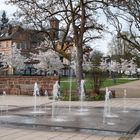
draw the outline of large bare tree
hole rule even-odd
[[[130,45],[131,46],[139,51],[140,51],[140,1],[138,0],[114,0],[104,11],[107,17],[109,22],[115,27],[117,34],[118,38],[120,38],[128,42]],[[106,0],[106,4],[110,1],[112,0]],[[129,36],[126,34],[123,33],[126,32],[130,35]]]
[[[116,16],[118,16],[113,13],[112,13],[110,9],[115,7],[125,12],[127,8],[127,13],[128,13],[132,16],[134,21],[139,23],[139,18],[136,17],[140,15],[134,16],[133,13],[133,9],[128,9],[131,7],[128,7],[127,0],[94,0],[6,0],[10,3],[17,5],[20,10],[19,14],[23,22],[28,23],[28,25],[34,26],[37,29],[46,33],[52,41],[53,46],[55,47],[55,44],[56,40],[50,36],[49,31],[52,30],[49,25],[49,19],[56,17],[59,19],[60,25],[63,25],[62,31],[60,27],[60,29],[63,33],[62,44],[62,48],[63,48],[65,40],[66,40],[67,36],[71,36],[73,39],[73,43],[74,45],[77,49],[77,53],[76,74],[78,86],[78,89],[80,89],[80,82],[83,77],[82,73],[83,53],[83,48],[86,44],[88,42],[93,39],[100,38],[104,27],[99,20],[102,16],[101,12],[102,13],[106,13],[105,14],[108,19],[111,17],[111,18],[115,23],[117,19],[112,17]],[[135,0],[135,2],[134,6],[139,5],[139,0]],[[58,31],[58,29],[54,28],[53,28],[53,30]],[[137,28],[139,28],[139,24],[137,24]],[[122,1],[126,1],[123,4]],[[137,9],[139,8],[138,6]]]
[[[85,0],[76,0],[78,1],[70,0],[45,0],[47,1],[41,0],[9,0],[9,2],[15,4],[19,7],[20,11],[19,13],[21,18],[23,22],[28,23],[28,25],[34,26],[37,29],[46,33],[52,41],[54,43],[55,41],[53,37],[52,39],[49,33],[52,28],[50,28],[49,23],[50,25],[49,20],[55,17],[59,18],[60,24],[61,25],[63,25],[64,30],[58,29],[64,32],[63,34],[62,43],[62,49],[67,36],[71,36],[73,39],[73,44],[77,49],[76,78],[77,76],[78,89],[80,89],[80,82],[83,77],[82,65],[83,59],[83,48],[86,43],[87,42],[92,39],[99,38],[99,36],[98,31],[103,30],[103,26],[97,23],[96,20],[97,15],[96,14],[96,10],[100,9],[101,5],[97,6],[93,1]],[[95,30],[96,32],[92,35],[91,30]],[[59,30],[53,28],[53,30]],[[55,48],[55,43],[54,46]]]

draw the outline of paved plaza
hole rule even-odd
[[[136,133],[124,136],[114,135],[114,136],[99,134],[94,134],[86,132],[79,132],[63,131],[40,129],[29,128],[17,126],[10,126],[6,124],[4,125],[0,125],[0,140],[129,140],[140,140],[140,129],[137,130]],[[9,109],[15,108],[28,107],[33,107],[34,103],[34,98],[31,96],[9,96],[4,97],[4,99],[1,95],[0,100],[0,105],[9,105]],[[140,110],[140,80],[126,84],[122,85],[112,88],[113,89],[117,90],[118,87],[118,89],[123,91],[123,88],[129,87],[127,88],[131,90],[131,86],[136,92],[135,97],[131,98],[130,99],[131,94],[132,93],[128,92],[128,97],[130,97],[126,99],[126,109],[129,109]],[[123,98],[113,98],[115,99],[111,99],[111,106],[115,108],[123,108]],[[84,106],[89,107],[103,107],[104,105],[104,101],[95,101],[93,102],[86,102],[85,101]],[[51,105],[52,101],[48,99],[48,98],[44,96],[45,97],[39,97],[38,100],[37,104],[44,104]],[[69,106],[69,102],[63,102],[61,101],[56,104],[59,106]],[[76,101],[72,102],[71,103],[71,107],[75,107],[80,106],[80,102],[74,102]],[[119,97],[122,96],[119,92]],[[117,95],[118,91],[116,91]],[[133,91],[132,94],[134,94]]]

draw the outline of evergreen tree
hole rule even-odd
[[[3,26],[8,23],[9,20],[6,16],[6,12],[4,11],[3,10],[1,21]]]

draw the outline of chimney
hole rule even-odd
[[[59,27],[59,20],[55,17],[54,17],[50,19],[50,35],[52,39],[58,39]]]

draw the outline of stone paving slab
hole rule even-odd
[[[0,105],[6,105],[18,107],[22,107],[33,106],[34,104],[34,96],[30,96],[16,95],[8,95],[4,96],[0,95]],[[40,96],[42,97],[37,96],[37,100],[36,104],[38,105],[42,104],[51,103],[52,101],[53,100],[48,100],[48,97],[46,96]]]
[[[83,133],[73,132],[54,132],[34,130],[17,128],[4,127],[0,126],[0,140],[60,140],[58,139],[65,140],[111,140],[128,140],[127,138],[123,137],[120,139],[120,137],[118,136],[112,136],[94,135],[88,134],[84,135]],[[111,87],[111,89],[120,89],[116,91],[116,92],[118,96],[116,97],[123,97],[123,91],[126,87],[127,89],[127,97],[135,97],[133,98],[127,98],[126,101],[126,108],[140,110],[140,98],[137,97],[140,97],[140,80],[129,83]],[[34,105],[34,98],[31,96],[9,96],[7,95],[4,99],[1,95],[0,98],[0,106],[7,105],[10,107],[14,106],[15,107],[26,107],[30,106],[30,107]],[[112,107],[121,108],[123,107],[123,99],[121,98],[111,99],[111,105]],[[85,101],[84,106],[93,107],[103,107],[104,105],[104,101],[100,101],[96,102],[95,101],[93,102],[86,102]],[[51,105],[52,100],[48,100],[48,98],[46,97],[40,97],[37,102],[37,105],[42,104],[47,104],[48,106]],[[131,139],[136,140],[140,140],[140,133],[139,131],[136,135],[132,135]],[[61,105],[69,106],[69,102],[61,102],[57,103],[58,106]],[[72,103],[71,106],[80,106],[80,102],[70,102]],[[133,89],[132,91],[129,89]]]
[[[33,106],[34,102],[34,98],[30,96],[8,96],[6,97],[8,104],[9,104],[13,106],[20,107],[29,107]],[[24,140],[24,136],[25,138],[26,139],[31,139],[42,140],[38,131],[37,132],[37,136],[34,137],[36,138],[31,138],[35,136],[31,136],[27,135],[29,137],[25,137],[24,133],[19,133],[17,134],[11,131],[7,131],[1,134],[1,132],[0,134],[0,140],[1,140],[1,135],[3,136],[4,135],[3,139],[8,140],[8,139],[11,135],[11,138],[14,137],[14,140],[18,140],[23,139]],[[126,105],[127,109],[135,109],[140,110],[140,98],[127,98],[126,101]],[[104,105],[104,101],[95,101],[93,102],[86,102],[84,103],[84,107],[103,107]],[[112,107],[121,108],[123,107],[123,99],[119,98],[116,98],[111,100],[111,105]],[[108,140],[108,138],[113,140],[119,139],[116,137],[108,137],[102,136],[90,135],[90,136],[86,138],[88,140],[92,139],[94,137],[100,140]],[[48,136],[46,132],[45,135],[43,131],[44,138],[45,137],[47,139],[64,139],[66,138],[63,136],[59,136],[60,138],[56,137],[60,134],[57,133],[56,136],[55,134],[55,132],[54,132],[50,134]],[[52,101],[47,99],[46,97],[40,97],[39,100],[38,105],[41,104],[47,104],[47,106],[51,106]],[[69,106],[69,102],[61,102],[61,101],[56,103],[57,106]],[[71,107],[75,107],[80,106],[80,102],[71,102]],[[86,139],[83,136],[78,136],[75,138],[80,139]],[[140,137],[136,135],[135,139],[139,139]],[[0,99],[0,104],[3,105],[3,103],[1,101],[1,97]],[[72,134],[72,138],[74,134],[74,140],[76,133]],[[67,135],[67,137],[66,139],[70,139]],[[64,132],[63,132],[63,134],[68,134]],[[25,105],[25,101],[27,101],[26,103]],[[53,137],[52,137],[54,134],[55,136]],[[30,130],[29,135],[31,132]],[[17,130],[12,130],[15,131]],[[71,133],[70,136],[71,138]],[[28,132],[27,133],[28,135]],[[8,134],[5,134],[6,133]],[[20,139],[19,138],[20,136]]]
[[[127,93],[127,97],[132,98],[138,98],[136,97],[140,98],[140,80],[135,80],[137,81],[134,81],[127,83],[113,86],[109,87],[109,89],[114,90],[115,90],[116,96],[116,97],[120,97],[118,98],[123,97],[124,89],[126,89]]]
[[[7,128],[1,127],[0,129],[0,133],[2,133],[2,135],[0,135],[0,140],[117,140],[120,138],[118,137],[109,137],[93,135],[89,134],[74,133],[66,132],[68,133],[60,132],[52,132],[40,131],[32,130],[12,128]]]
[[[4,106],[7,105],[12,108],[21,107],[29,107],[34,106],[34,97],[32,96],[14,96],[6,95],[4,103],[2,98],[0,95],[0,107],[4,105]],[[126,106],[127,108],[136,109],[140,109],[140,98],[126,98]],[[40,105],[41,104],[45,106],[46,105],[51,106],[52,100],[49,100],[47,97],[43,96],[41,97],[37,97],[37,105]],[[104,105],[104,101],[90,101],[92,102],[88,101],[90,102],[84,102],[83,106],[92,107],[103,107]],[[123,98],[113,98],[115,99],[111,99],[111,106],[113,107],[122,108],[123,106]],[[69,101],[60,101],[56,103],[56,105],[65,106],[69,107]],[[81,103],[78,101],[72,101],[71,103],[71,107],[75,107],[79,106],[79,108]]]
[[[5,123],[11,125],[20,126],[24,126],[28,128],[32,127],[36,127],[38,130],[38,128],[42,130],[47,128],[48,129],[54,129],[60,131],[61,131],[65,130],[74,132],[77,131],[94,133],[98,133],[97,132],[109,135],[120,135],[130,133],[134,131],[136,127],[140,124],[140,118],[139,120],[140,112],[140,111],[136,110],[137,111],[131,110],[130,110],[126,113],[121,110],[123,109],[113,108],[111,109],[111,113],[117,115],[117,117],[111,118],[103,117],[104,108],[100,108],[96,107],[97,108],[88,108],[85,112],[81,112],[78,108],[72,108],[71,112],[68,111],[68,108],[57,108],[56,112],[52,118],[52,110],[47,110],[42,113],[44,114],[42,114],[35,112],[35,114],[32,114],[32,111],[28,108],[21,108],[20,110],[14,111],[9,111],[8,114],[0,116],[0,123],[3,124]],[[113,123],[115,125],[109,125],[109,123]]]

